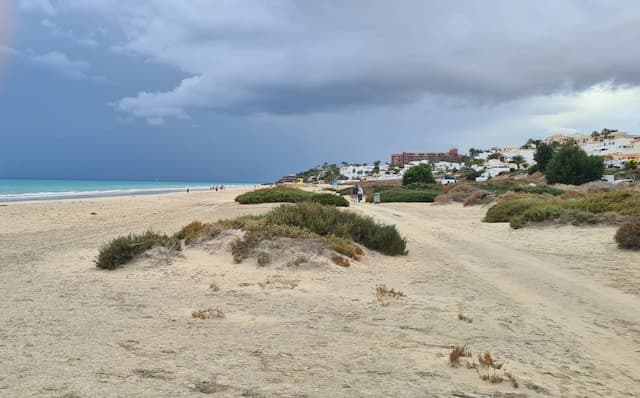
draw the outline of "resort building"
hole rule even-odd
[[[589,155],[602,156],[606,165],[610,167],[622,167],[629,160],[639,160],[640,156],[640,137],[629,134],[625,132],[606,130],[601,133],[595,132],[590,135],[576,135],[572,136],[562,135],[552,135],[545,141],[550,144],[555,142],[562,143],[572,140]]]
[[[393,154],[391,156],[391,163],[397,165],[404,166],[415,161],[427,161],[430,163],[436,163],[442,161],[457,161],[460,157],[457,149],[453,148],[447,152],[405,152]]]

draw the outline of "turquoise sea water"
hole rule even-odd
[[[226,187],[241,186],[253,186],[254,184],[243,183],[199,182],[122,181],[90,180],[43,180],[21,179],[0,179],[0,202],[76,198],[100,197],[166,193],[184,191],[188,188],[193,191],[207,190],[212,186],[218,186],[222,185]]]

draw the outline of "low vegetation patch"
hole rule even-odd
[[[318,203],[324,205],[329,205],[343,207],[348,207],[349,205],[348,200],[341,196],[335,194],[325,193],[314,194],[312,197],[311,195],[310,201]]]
[[[268,224],[263,220],[258,220],[243,227],[245,234],[243,238],[239,238],[233,241],[231,245],[231,249],[234,260],[234,262],[239,263],[253,255],[255,250],[259,245],[263,241],[279,237],[315,239],[321,239],[318,235],[309,232],[297,227],[293,226],[273,224]],[[272,260],[259,253],[257,256],[258,264],[264,266]]]
[[[195,243],[200,240],[208,238],[212,238],[219,234],[222,229],[219,224],[205,223],[198,221],[194,221],[184,227],[173,236],[180,240],[184,240],[185,244],[189,245]]]
[[[557,196],[561,195],[566,191],[561,189],[556,188],[546,185],[532,186],[534,185],[524,185],[520,182],[509,180],[505,180],[503,181],[489,182],[477,185],[479,188],[493,193],[499,195],[510,191],[515,192],[534,194],[547,194]]]
[[[615,240],[617,243],[619,248],[623,249],[634,250],[640,250],[640,219],[632,222],[627,222],[620,226],[615,235]]]
[[[366,202],[373,202],[373,194],[379,193],[381,197],[381,202],[433,202],[435,198],[442,193],[442,188],[440,184],[416,182],[403,186],[396,182],[366,182],[359,185],[363,188],[366,198]],[[337,192],[342,195],[351,195],[352,191],[352,187],[346,187]]]
[[[332,206],[325,206],[311,201],[292,205],[283,205],[264,215],[258,216],[246,216],[228,220],[221,220],[215,223],[192,222],[172,236],[163,235],[150,231],[144,234],[119,237],[101,247],[96,262],[99,268],[114,269],[156,246],[166,247],[177,251],[181,250],[183,241],[188,245],[214,238],[226,230],[243,230],[245,235],[230,242],[231,251],[235,262],[239,263],[250,257],[255,257],[259,265],[263,266],[272,262],[271,254],[259,248],[262,242],[279,238],[286,238],[311,240],[309,248],[315,250],[327,248],[343,256],[359,261],[365,252],[358,244],[387,255],[399,255],[406,254],[406,240],[402,238],[394,226],[381,224],[370,218],[346,211],[342,211]],[[298,265],[310,259],[301,257],[300,261],[292,261],[290,265]]]
[[[360,260],[363,255],[364,257],[364,252],[362,248],[350,241],[344,238],[340,238],[335,236],[328,236],[326,240],[330,248],[338,253],[346,256],[356,260]]]
[[[298,228],[326,237],[334,236],[340,238],[349,239],[370,249],[388,255],[400,255],[406,253],[406,240],[402,238],[394,226],[381,224],[370,218],[346,211],[340,211],[334,207],[324,206],[314,203],[301,203],[291,206],[281,206],[273,210],[264,217],[267,224],[284,225]]]
[[[582,195],[555,197],[547,195],[528,195],[516,194],[509,197],[505,196],[487,211],[485,218],[485,222],[509,222],[513,228],[520,228],[531,222],[556,221],[565,223],[570,222],[576,225],[581,224],[591,224],[606,221],[616,216],[628,217],[633,216],[640,216],[640,192],[628,189],[611,192],[586,193]]]
[[[447,193],[436,198],[436,202],[443,204],[454,202],[458,202],[462,203],[466,206],[488,204],[495,199],[505,195],[510,195],[514,193],[524,195],[528,194],[535,195],[540,195],[557,196],[565,194],[564,190],[545,185],[534,186],[525,184],[521,181],[507,180],[493,181],[483,183],[475,183],[463,182],[454,184],[449,188]]]
[[[463,202],[464,207],[469,206],[487,204],[493,200],[493,196],[489,192],[483,191],[475,191],[465,198]]]
[[[442,194],[442,189],[425,189],[403,188],[396,188],[394,189],[386,189],[379,192],[381,202],[434,202],[436,197]],[[367,202],[373,202],[373,195],[369,195],[366,199]]]
[[[331,258],[334,264],[338,265],[342,267],[349,267],[350,265],[350,261],[346,258],[342,256],[336,255],[335,255],[331,257]]]
[[[286,203],[297,203],[306,201],[311,199],[313,193],[296,188],[286,187],[276,187],[274,188],[264,188],[244,193],[236,197],[235,201],[241,204],[277,203],[285,202]]]
[[[301,189],[289,187],[276,187],[274,188],[264,188],[242,194],[235,199],[237,203],[244,204],[275,203],[299,203],[307,201],[313,201],[322,204],[327,205],[347,207],[349,203],[346,199],[339,195],[328,193],[319,193],[315,194]]]
[[[114,239],[101,247],[97,258],[95,262],[98,268],[113,270],[130,261],[136,256],[145,252],[154,247],[160,246],[172,249],[178,251],[182,249],[180,241],[174,237],[156,233],[152,231],[148,231],[142,234],[131,234],[127,236],[122,236]]]

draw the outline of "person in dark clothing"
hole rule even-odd
[[[352,188],[352,192],[351,197],[353,202],[355,202],[357,200],[358,190],[358,185],[356,185]]]

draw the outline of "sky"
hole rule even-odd
[[[587,133],[607,127],[640,134],[640,3],[635,0],[489,0],[485,1],[461,0],[326,0],[312,1],[262,0],[0,0],[0,178],[50,178],[264,182],[323,163],[388,161],[394,151],[438,151],[523,144],[529,138],[542,138],[555,133]]]

